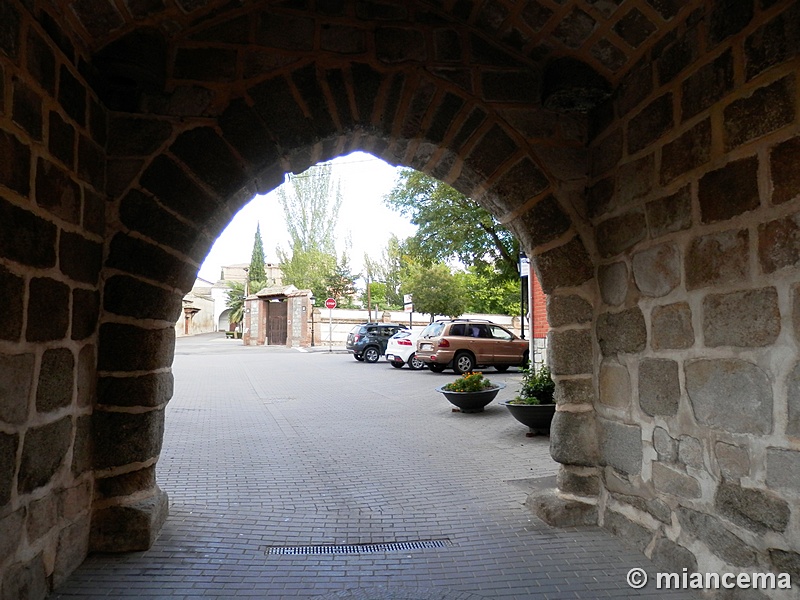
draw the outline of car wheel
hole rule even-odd
[[[475,366],[475,360],[469,353],[460,353],[455,356],[453,363],[453,369],[456,373],[461,374],[471,372]]]
[[[379,360],[380,354],[377,348],[371,346],[365,349],[363,356],[364,360],[368,363],[374,363]]]
[[[391,366],[398,369],[403,367],[403,365],[404,363],[396,361],[390,361]]]
[[[530,358],[529,353],[530,352],[526,350],[523,355],[523,360],[521,365],[520,366],[521,368],[526,369],[529,367]]]
[[[509,367],[509,365],[495,365],[495,367],[494,367],[497,371],[502,373],[507,371]]]
[[[415,354],[413,354],[409,357],[408,364],[409,368],[413,370],[419,370],[424,368],[425,364],[421,359],[417,358]]]
[[[431,363],[427,365],[429,366],[428,367],[432,372],[437,373],[441,373],[446,369],[445,365],[443,365],[435,363]]]
[[[354,356],[355,360],[359,361],[363,361],[364,360],[363,356],[356,354],[354,354]]]

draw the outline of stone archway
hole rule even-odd
[[[559,411],[554,424],[552,454],[562,465],[559,495],[542,500],[543,514],[559,514],[565,505],[633,540],[647,553],[690,567],[761,565],[798,571],[800,553],[796,537],[797,381],[798,155],[798,3],[789,0],[731,3],[640,0],[498,2],[281,4],[159,3],[56,2],[45,7],[4,0],[0,2],[0,155],[9,158],[0,165],[0,285],[9,307],[0,317],[0,371],[12,384],[0,390],[0,526],[13,545],[0,555],[0,567],[58,583],[93,548],[119,551],[148,547],[166,513],[154,474],[172,382],[173,325],[203,256],[232,215],[255,191],[270,191],[289,173],[355,149],[432,174],[474,198],[513,230],[533,259],[549,302],[551,362],[558,384]],[[24,524],[51,504],[60,524],[27,539]],[[773,507],[778,520],[751,509],[755,504]]]

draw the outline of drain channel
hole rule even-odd
[[[294,546],[277,546],[269,547],[266,552],[267,555],[331,555],[354,554],[365,554],[395,552],[447,547],[453,545],[449,539],[440,539],[436,540],[426,540],[403,542],[393,542],[370,544],[338,545]]]

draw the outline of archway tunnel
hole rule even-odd
[[[800,396],[798,392],[798,153],[798,60],[800,9],[794,1],[678,2],[648,0],[491,2],[169,3],[54,2],[48,5],[0,1],[0,276],[0,526],[4,587],[17,585],[20,570],[57,585],[93,550],[122,551],[148,548],[166,517],[167,501],[153,477],[163,435],[164,409],[172,393],[173,325],[203,258],[231,217],[255,194],[278,186],[286,174],[357,149],[433,175],[479,202],[515,233],[532,260],[548,300],[550,361],[557,384],[558,407],[550,453],[561,465],[558,490],[537,499],[540,515],[553,522],[593,522],[635,539],[643,552],[691,568],[760,566],[800,574],[798,527]],[[39,527],[43,506],[52,506],[57,524]]]

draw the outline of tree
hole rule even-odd
[[[230,289],[226,291],[227,299],[226,305],[231,311],[229,321],[231,325],[241,323],[244,311],[244,305],[245,287],[244,283],[232,281],[228,281],[227,284]]]
[[[409,291],[413,296],[414,311],[418,312],[429,313],[432,321],[435,315],[442,315],[452,317],[457,317],[466,311],[465,291],[460,281],[452,275],[448,266],[442,263],[438,263],[431,266],[419,266],[412,268],[407,285]]]
[[[357,275],[352,274],[346,252],[343,252],[333,271],[326,278],[325,282],[329,296],[334,298],[339,306],[348,306],[352,304],[352,297],[355,293],[355,283]]]
[[[260,222],[255,232],[254,241],[250,264],[248,274],[248,278],[251,283],[251,290],[253,289],[252,282],[262,282],[266,281],[265,260],[265,256],[262,239],[260,231]]]
[[[470,267],[465,271],[459,272],[454,275],[461,283],[466,291],[467,305],[467,312],[473,313],[519,315],[520,311],[520,280],[504,278],[499,272],[488,268]]]
[[[281,264],[284,284],[293,284],[299,289],[311,289],[315,298],[326,298],[328,290],[326,280],[336,267],[336,258],[329,254],[315,250],[306,251],[296,248],[290,255],[283,257]]]
[[[473,201],[446,184],[415,170],[407,169],[401,171],[396,185],[384,200],[387,205],[408,217],[418,228],[417,233],[407,240],[407,250],[428,264],[445,261],[455,257],[467,266],[494,266],[508,279],[518,278],[517,268],[519,244],[510,232],[499,224],[493,216]]]

